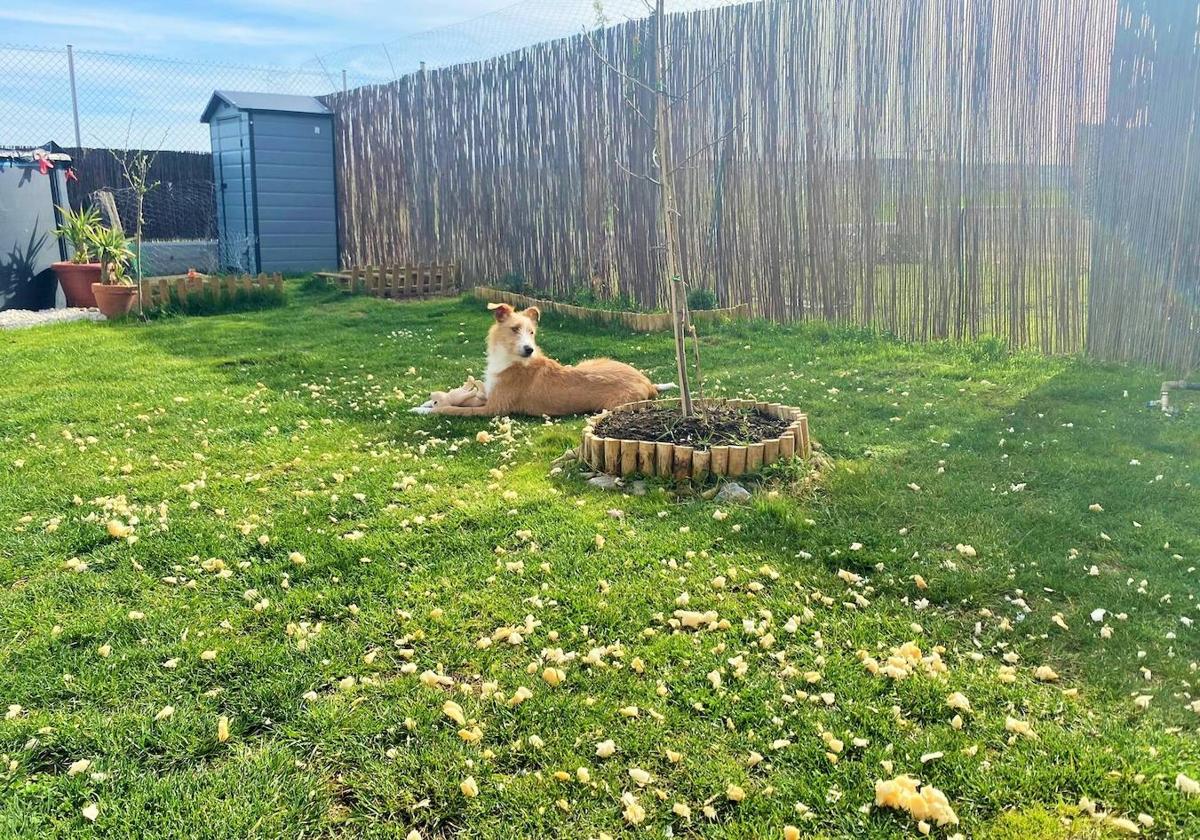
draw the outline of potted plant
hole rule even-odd
[[[129,241],[122,231],[116,228],[99,226],[95,229],[90,238],[91,247],[100,261],[100,281],[91,285],[98,308],[110,320],[128,314],[137,299],[137,288],[130,280],[127,270],[134,255],[130,247]]]
[[[93,261],[94,251],[92,244],[92,235],[100,225],[100,213],[93,208],[74,210],[69,208],[58,208],[62,216],[62,223],[54,232],[56,236],[69,242],[72,247],[73,254],[71,260],[52,263],[52,267],[63,291],[68,307],[95,307],[97,302],[92,290],[92,285],[100,280],[101,265]]]

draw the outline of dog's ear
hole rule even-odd
[[[540,310],[535,306],[525,308],[522,312],[522,314],[532,320],[535,324],[540,322]]]
[[[503,303],[499,304],[489,304],[489,308],[492,309],[494,318],[498,322],[503,322],[514,312],[510,305]]]

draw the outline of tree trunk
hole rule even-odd
[[[685,343],[687,323],[686,290],[681,271],[678,235],[678,216],[673,179],[670,101],[667,91],[666,60],[665,51],[664,0],[656,0],[656,73],[657,149],[660,179],[661,209],[664,239],[666,279],[669,285],[678,380],[683,416],[691,417],[693,410],[688,374]]]
[[[137,205],[136,246],[136,265],[135,280],[137,284],[138,317],[144,320],[144,308],[142,296],[142,238],[144,193],[139,191]]]

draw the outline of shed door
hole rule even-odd
[[[210,129],[211,133],[218,211],[220,264],[225,269],[256,274],[258,268],[254,263],[254,238],[253,213],[251,205],[252,197],[248,190],[250,164],[245,115],[238,114],[214,120]]]
[[[328,116],[255,112],[252,116],[253,169],[254,187],[252,212],[256,212],[261,272],[302,272],[334,270],[338,267],[337,228],[332,123]]]

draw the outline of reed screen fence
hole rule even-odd
[[[877,327],[914,340],[1003,335],[1011,345],[1190,369],[1200,362],[1200,170],[1198,0],[793,0],[753,3],[666,16],[670,91],[691,93],[674,105],[683,263],[687,284],[714,290],[721,305],[748,303],[755,314],[782,321],[820,319]],[[344,266],[456,259],[468,283],[486,283],[515,272],[540,291],[565,292],[582,284],[651,305],[664,303],[656,186],[639,175],[653,174],[653,93],[612,71],[614,66],[644,78],[654,62],[653,17],[537,45],[489,60],[430,70],[324,97],[336,114],[340,224]]]

